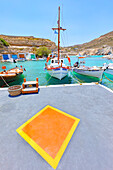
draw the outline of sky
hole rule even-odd
[[[90,41],[96,38],[113,30],[113,0],[16,0],[6,0],[4,1],[0,0],[0,34],[8,35],[27,36],[34,36],[40,38],[44,38],[49,39],[57,43],[57,34],[54,33],[51,28],[57,26],[58,7],[60,4],[61,10],[61,26],[67,30],[61,33],[61,46],[68,46],[85,43]]]

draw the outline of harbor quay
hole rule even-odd
[[[57,170],[112,170],[113,168],[113,91],[101,85],[99,85],[92,83],[87,84],[78,85],[67,85],[45,86],[39,87],[39,92],[36,94],[28,94],[22,95],[15,97],[10,97],[8,93],[7,89],[0,89],[0,170],[52,170],[53,168],[31,147],[16,131],[19,127],[41,110],[48,105],[60,110],[70,115],[80,119],[80,121],[77,127],[74,132],[72,137],[66,148],[62,157],[57,167]]]

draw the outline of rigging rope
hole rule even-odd
[[[61,39],[64,47],[65,45],[64,41],[65,41],[63,38],[62,34],[61,35]]]

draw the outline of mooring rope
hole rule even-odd
[[[71,76],[71,77],[74,81],[75,82],[80,83],[78,80],[73,77],[75,75]]]
[[[96,81],[97,84],[101,83],[104,75],[104,73],[103,73],[101,78],[97,83]]]
[[[111,82],[113,83],[113,81],[110,79],[104,74],[105,78]]]
[[[79,84],[84,83],[86,82],[82,80],[81,80],[73,74],[73,70],[72,72],[72,75],[77,79]],[[81,83],[81,81],[82,81],[82,82]]]
[[[0,76],[6,85],[9,87],[8,83],[6,82],[2,76]]]
[[[48,82],[50,82],[48,81],[52,78],[53,72],[51,76],[50,74],[50,77],[46,82],[41,85],[42,86],[46,84]]]

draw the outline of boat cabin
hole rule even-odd
[[[58,63],[58,59],[51,59],[51,63]],[[61,59],[60,58],[59,63],[64,63],[64,61],[65,60]]]
[[[51,59],[51,64],[49,65],[54,66],[58,66],[58,58],[56,57]],[[64,59],[59,59],[59,65],[61,65],[61,62],[63,66],[64,64]]]

